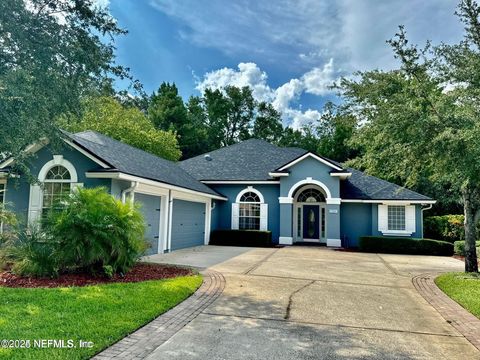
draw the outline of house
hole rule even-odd
[[[34,152],[30,170],[40,183],[32,183],[22,174],[8,175],[14,159],[6,159],[0,165],[0,200],[6,202],[24,221],[35,222],[57,197],[80,186],[88,187],[105,186],[113,196],[126,201],[131,198],[141,203],[147,227],[146,236],[151,245],[150,253],[159,253],[208,243],[211,229],[237,229],[270,230],[275,243],[290,245],[297,242],[316,242],[335,247],[356,247],[360,236],[373,235],[423,237],[423,211],[436,202],[428,197],[353,169],[347,168],[336,162],[299,148],[281,148],[261,140],[252,139],[177,163],[163,159],[93,131],[72,134],[65,133],[65,145],[60,152],[53,152],[47,142],[30,146],[27,151]]]

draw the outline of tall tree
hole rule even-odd
[[[78,113],[81,109],[81,99],[85,94],[111,87],[110,77],[128,77],[127,70],[115,64],[114,49],[114,37],[125,33],[105,9],[94,6],[93,0],[68,0],[62,1],[40,0],[2,0],[0,4],[0,124],[0,156],[16,156],[20,161],[23,147],[44,137],[54,140],[58,134],[56,120],[59,115],[68,112]]]
[[[265,140],[271,143],[277,144],[280,140],[282,136],[283,132],[283,127],[281,118],[281,114],[275,110],[272,104],[264,102],[260,102],[257,107],[256,114],[254,121],[252,133],[252,137]]]
[[[170,131],[158,130],[142,111],[135,107],[131,106],[124,106],[112,97],[95,97],[84,100],[82,115],[80,118],[70,117],[62,117],[60,121],[61,127],[72,132],[77,132],[87,130],[93,130],[166,159],[175,161],[179,159],[181,154],[175,134]]]
[[[480,8],[474,0],[462,0],[456,13],[465,24],[466,38],[458,45],[419,48],[409,45],[403,27],[390,42],[396,57],[401,61],[401,69],[388,72],[372,71],[358,74],[359,80],[342,80],[342,86],[348,105],[365,123],[355,140],[364,147],[365,154],[356,162],[371,172],[384,174],[391,178],[402,179],[406,185],[416,184],[427,178],[437,184],[450,187],[453,195],[462,201],[465,217],[465,271],[470,272],[479,272],[475,248],[475,225],[480,218],[480,86],[480,23],[479,18]]]
[[[187,122],[187,111],[182,98],[178,93],[178,89],[174,83],[170,84],[170,83],[163,82],[160,86],[157,92],[152,94],[150,98],[149,104],[147,112],[149,117],[156,127],[163,130],[174,130],[181,135],[181,129]]]

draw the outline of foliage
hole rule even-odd
[[[453,273],[448,273],[438,276],[435,280],[435,282],[438,287],[450,297],[478,318],[480,319],[480,276],[477,274]]]
[[[360,237],[359,242],[359,247],[360,251],[371,252],[399,254],[426,255],[447,256],[453,255],[453,244],[443,241],[427,239],[420,239],[400,237],[370,236]]]
[[[111,89],[111,77],[129,78],[126,69],[115,64],[114,47],[114,37],[127,33],[118,27],[116,21],[111,17],[106,9],[95,6],[94,0],[69,0],[61,1],[39,0],[2,0],[0,4],[0,41],[2,49],[0,53],[0,142],[0,154],[16,156],[18,166],[26,154],[22,154],[23,147],[45,137],[54,142],[58,137],[56,118],[68,112],[77,113],[81,110],[81,99],[85,94],[102,91],[106,88]]]
[[[454,244],[454,253],[457,255],[461,256],[465,256],[465,241],[455,241]],[[480,241],[477,241],[476,244],[476,248],[477,256],[480,256]]]
[[[409,44],[403,27],[389,43],[401,64],[399,69],[386,72],[376,70],[359,73],[355,78],[342,80],[340,86],[347,108],[365,124],[355,136],[354,143],[362,148],[363,154],[352,163],[365,169],[370,173],[395,182],[411,186],[425,185],[426,179],[438,189],[451,188],[442,197],[449,195],[452,201],[461,200],[465,216],[466,259],[465,266],[467,272],[478,272],[478,267],[474,243],[477,235],[475,226],[480,218],[480,124],[480,83],[477,79],[480,60],[480,32],[479,7],[474,0],[462,0],[456,13],[465,24],[465,38],[460,44],[432,47],[429,43],[423,50]]]
[[[55,243],[37,228],[31,227],[19,231],[15,236],[8,237],[0,246],[0,263],[12,266],[11,271],[22,276],[47,277],[54,277],[58,275],[59,267],[58,255]]]
[[[267,247],[273,247],[272,237],[272,233],[269,231],[245,230],[215,230],[211,232],[209,245],[242,246]]]
[[[252,132],[252,137],[262,139],[274,144],[277,144],[282,138],[284,129],[282,124],[281,115],[270,103],[262,102],[257,105],[257,113],[254,122]]]
[[[143,217],[138,207],[133,205],[128,202],[124,204],[110,195],[104,188],[94,188],[90,189],[78,189],[62,201],[62,209],[50,211],[43,226],[44,231],[56,242],[56,250],[63,269],[74,268],[82,268],[91,272],[104,272],[106,266],[111,266],[113,273],[126,273],[146,248],[146,243],[144,239],[145,226]]]
[[[73,132],[78,132],[86,130],[94,130],[130,145],[164,158],[175,161],[179,159],[181,154],[175,134],[169,131],[157,130],[149,119],[139,110],[135,107],[126,107],[121,104],[114,98],[105,96],[101,97],[92,97],[84,100],[82,118],[68,117],[63,116],[59,123],[64,129]]]
[[[450,242],[452,243],[459,240],[464,240],[465,235],[464,230],[464,215],[444,215],[442,216],[434,216],[428,217],[424,219],[424,235],[429,238],[433,238],[441,240]],[[480,238],[480,228],[477,224],[477,238]]]
[[[32,348],[0,349],[0,359],[29,359],[33,360],[60,359],[87,359],[121,339],[170,309],[191,295],[202,283],[202,276],[188,276],[171,279],[129,283],[117,283],[80,287],[56,288],[36,288],[32,289],[0,287],[0,311],[3,315],[0,324],[0,333],[11,339],[71,339],[78,345],[74,348],[62,348],[48,347],[34,352]],[[78,346],[80,340],[93,341],[93,348]]]

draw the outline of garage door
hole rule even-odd
[[[154,254],[158,253],[159,229],[160,216],[160,212],[161,198],[157,196],[135,193],[135,201],[140,202],[142,206],[141,211],[144,217],[146,224],[146,230],[145,237],[148,242],[150,246],[146,253],[148,255]]]
[[[173,203],[172,220],[171,250],[176,250],[184,248],[202,245],[204,244],[205,230],[205,213],[206,205],[207,204],[174,199]]]

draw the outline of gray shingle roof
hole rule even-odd
[[[252,139],[237,144],[219,149],[208,153],[210,160],[205,159],[206,154],[182,161],[179,165],[197,179],[205,181],[252,181],[273,180],[268,174],[308,152],[304,149],[294,148],[281,148],[262,140]],[[335,172],[352,172],[351,177],[341,181],[341,199],[368,200],[433,200],[428,197],[405,188],[351,168],[345,168],[341,171],[331,170]],[[341,164],[332,160],[323,158],[332,163],[343,168]]]
[[[181,168],[177,163],[166,160],[144,151],[113,139],[94,131],[86,131],[81,133],[71,134],[67,134],[73,141],[111,166],[121,172],[172,185],[212,195],[219,195],[217,192],[197,180]]]
[[[368,175],[360,171],[350,168],[347,169],[353,174],[345,180],[341,181],[341,199],[348,199],[371,200],[431,200],[433,199],[408,189],[373,176]]]
[[[239,181],[248,180],[255,181],[272,180],[268,173],[297,158],[307,152],[306,150],[297,148],[281,148],[262,140],[255,139],[251,139],[236,144],[213,151],[209,153],[210,161],[205,158],[207,154],[201,155],[182,161],[179,165],[197,179],[205,181],[209,180],[222,181],[235,180]]]

